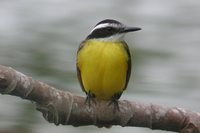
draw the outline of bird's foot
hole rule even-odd
[[[87,97],[86,98],[85,103],[88,104],[89,107],[91,107],[91,101],[95,104],[96,104],[95,97],[96,96],[92,93],[91,92],[90,90],[87,94],[86,92]]]
[[[121,95],[121,93],[117,93],[113,95],[111,100],[108,105],[109,106],[113,104],[114,107],[113,112],[114,113],[116,113],[116,111],[120,111],[118,100]]]

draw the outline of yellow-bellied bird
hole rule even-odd
[[[129,81],[130,76],[131,72],[131,58],[128,46],[124,40],[125,33],[141,30],[140,28],[136,27],[129,27],[115,20],[110,19],[106,19],[98,23],[97,23],[90,33],[86,38],[80,45],[77,54],[77,73],[79,81],[83,91],[87,94],[86,102],[90,104],[90,100],[94,100],[94,98],[105,100],[110,100],[114,105],[114,110],[117,109],[119,110],[118,104],[118,100],[123,92],[126,88]]]

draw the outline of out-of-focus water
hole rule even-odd
[[[10,66],[36,79],[47,83],[61,89],[66,90],[82,95],[84,95],[79,86],[76,76],[75,59],[76,61],[76,52],[79,44],[86,36],[97,22],[107,18],[114,18],[128,25],[141,27],[144,30],[125,36],[130,47],[133,60],[133,71],[127,91],[125,91],[121,99],[134,100],[149,103],[154,103],[169,106],[176,106],[185,108],[196,111],[200,111],[200,87],[200,27],[200,2],[196,0],[178,0],[174,1],[156,0],[147,1],[143,0],[128,0],[124,1],[116,0],[105,0],[97,1],[87,0],[83,1],[77,0],[20,0],[16,1],[12,0],[0,0],[0,64]],[[153,131],[143,128],[122,128],[117,126],[110,129],[101,129],[91,126],[86,127],[56,126],[45,121],[40,113],[34,110],[34,105],[27,101],[22,100],[19,98],[6,95],[0,95],[0,129],[4,130],[15,129],[41,133],[57,132],[61,133],[72,132],[94,132],[99,133],[107,131],[116,133],[121,132],[138,132],[142,133],[149,132],[162,132],[160,131]]]

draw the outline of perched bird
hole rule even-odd
[[[97,23],[90,33],[86,38],[80,45],[77,54],[77,73],[79,81],[83,91],[87,94],[86,101],[90,105],[91,100],[95,102],[95,98],[103,100],[109,100],[110,104],[114,104],[114,110],[119,109],[118,100],[123,92],[126,88],[129,81],[130,76],[131,72],[131,59],[130,52],[128,46],[124,40],[124,36],[126,33],[141,30],[141,28],[135,27],[129,27],[125,25],[118,21],[110,19],[106,19],[98,23]]]

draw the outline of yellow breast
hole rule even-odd
[[[80,70],[83,85],[86,92],[90,91],[95,94],[96,98],[107,100],[110,100],[113,95],[115,94],[123,91],[126,81],[126,77],[128,66],[128,55],[123,45],[123,43],[119,42],[105,42],[94,40],[88,40],[80,51],[79,51],[77,59],[77,64]]]

